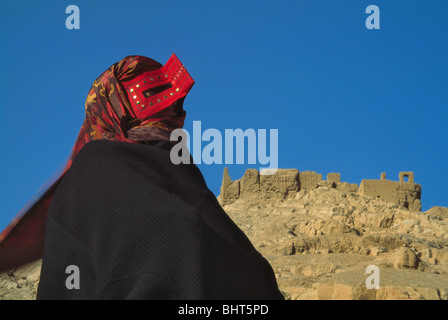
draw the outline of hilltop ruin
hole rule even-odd
[[[362,180],[359,186],[353,183],[341,182],[341,177],[340,173],[327,173],[327,180],[323,180],[322,174],[311,171],[304,171],[300,172],[296,169],[278,169],[275,174],[265,174],[255,169],[248,169],[242,178],[232,181],[228,173],[228,168],[224,168],[223,179],[220,194],[218,198],[222,205],[227,205],[232,203],[239,199],[254,198],[261,197],[266,199],[275,198],[285,199],[293,196],[298,192],[302,190],[312,190],[320,187],[329,188],[334,188],[339,190],[358,194],[388,201],[413,211],[421,211],[421,185],[414,183],[414,172],[399,172],[399,181],[386,180],[386,172],[381,173],[381,180]],[[404,181],[406,177],[408,181]]]

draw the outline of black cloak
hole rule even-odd
[[[83,147],[58,186],[50,206],[46,227],[41,277],[37,299],[283,299],[270,265],[253,246],[245,235],[234,223],[221,207],[213,193],[209,190],[199,169],[193,164],[173,165],[170,159],[171,142],[159,140],[150,145],[104,140],[93,140]],[[79,289],[68,288],[66,283],[74,273],[69,272],[68,266],[76,266],[79,271]]]

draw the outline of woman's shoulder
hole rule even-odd
[[[84,145],[76,156],[75,159],[78,163],[86,158],[108,158],[114,155],[120,156],[133,155],[140,153],[141,154],[147,153],[148,151],[155,152],[167,152],[169,153],[173,145],[167,141],[154,141],[143,144],[141,143],[135,143],[103,139],[93,140]]]

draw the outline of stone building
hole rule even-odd
[[[322,174],[311,171],[302,171],[300,172],[296,169],[278,169],[275,174],[267,174],[254,169],[248,169],[242,178],[232,181],[228,173],[228,168],[224,168],[223,180],[220,194],[218,199],[222,205],[230,204],[241,198],[274,198],[285,199],[293,196],[298,192],[302,190],[311,190],[320,187],[331,188],[335,188],[339,190],[382,199],[402,206],[411,210],[417,211],[421,211],[421,185],[414,183],[414,176],[412,172],[400,172],[399,177],[400,181],[391,181],[386,179],[386,174],[382,172],[380,180],[362,180],[360,185],[345,182],[341,182],[341,177],[340,173],[327,173],[327,180],[322,180]],[[409,181],[404,181],[406,177]]]
[[[389,202],[397,204],[414,211],[421,211],[421,185],[414,183],[414,177],[413,172],[400,172],[399,177],[399,181],[386,180],[386,174],[383,172],[380,180],[362,180],[359,189],[359,194],[383,199]],[[409,181],[404,181],[406,177]]]

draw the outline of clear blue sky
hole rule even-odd
[[[58,1],[0,0],[0,92],[1,126],[0,168],[1,194],[0,229],[4,228],[40,187],[68,157],[84,117],[84,103],[92,82],[112,64],[128,55],[144,55],[164,63],[174,51],[187,67],[196,82],[185,103],[187,112],[186,129],[190,131],[192,120],[200,120],[204,129],[279,129],[279,167],[316,171],[321,173],[340,172],[344,181],[359,184],[362,179],[378,179],[384,170],[390,180],[398,180],[399,171],[414,171],[416,182],[423,186],[422,201],[424,211],[435,205],[448,206],[448,26],[447,21],[448,1],[348,0],[232,1],[228,0],[204,1],[84,0]],[[218,196],[224,165],[199,165],[210,189]],[[381,30],[367,30],[365,8],[371,4],[379,6]],[[65,8],[72,3],[80,8],[80,30],[67,30]],[[257,165],[228,165],[231,177],[238,180],[249,167],[261,167]]]

